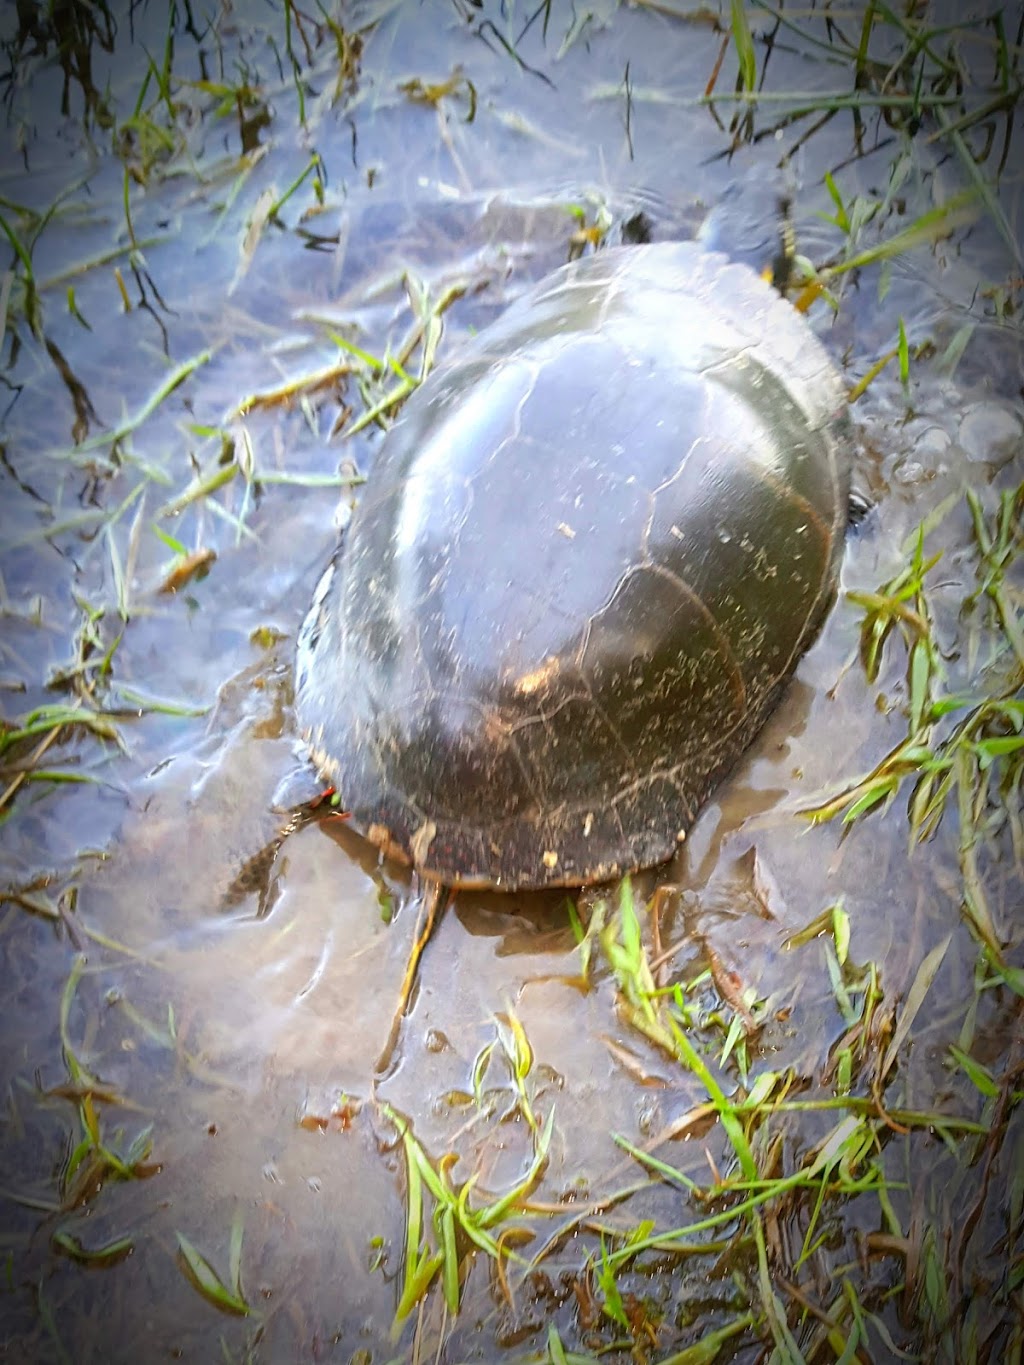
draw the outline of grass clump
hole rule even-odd
[[[944,556],[941,551],[925,556],[925,541],[954,507],[950,502],[912,537],[906,566],[874,593],[850,592],[849,600],[863,611],[859,652],[869,682],[877,680],[886,642],[900,639],[906,658],[905,706],[906,736],[871,771],[803,811],[814,824],[840,817],[847,826],[873,811],[885,809],[908,782],[912,784],[907,810],[911,847],[934,837],[947,811],[954,807],[959,821],[959,857],[967,920],[996,961],[1001,958],[1001,941],[978,870],[978,854],[1007,830],[1019,866],[1024,849],[1020,809],[1024,762],[1024,648],[1017,593],[1009,578],[1023,548],[1024,484],[1003,492],[988,519],[975,492],[965,494],[973,528],[976,587],[961,600],[960,616],[970,624],[964,653],[973,664],[962,688],[949,688],[949,670],[937,638],[927,579]]]

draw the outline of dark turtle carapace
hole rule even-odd
[[[673,853],[704,801],[765,721],[834,598],[850,495],[851,449],[840,376],[805,319],[751,269],[690,242],[612,248],[562,267],[523,295],[414,393],[382,445],[343,541],[317,588],[299,640],[296,700],[299,721],[314,761],[360,832],[437,883],[506,889],[592,883],[663,861]]]

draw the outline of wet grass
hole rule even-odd
[[[1021,99],[1021,59],[1024,28],[1019,19],[1016,32],[1007,32],[1006,16],[999,9],[970,26],[933,23],[929,6],[904,14],[880,0],[870,0],[863,8],[858,29],[855,12],[828,11],[827,35],[815,35],[799,20],[764,0],[758,0],[750,7],[732,4],[731,33],[738,66],[735,100],[764,107],[780,101],[790,106],[778,123],[757,129],[760,137],[813,117],[813,131],[842,111],[852,111],[856,147],[861,150],[866,131],[864,115],[876,110],[884,114],[888,126],[918,137],[929,119],[937,125],[925,133],[926,141],[947,140],[969,181],[974,184],[1019,264],[1020,245],[982,168],[983,161],[964,135],[981,128],[990,148],[998,135],[996,120],[1002,118],[1002,141],[996,174],[1007,165],[1012,134],[1012,116]],[[795,40],[852,83],[853,88],[815,95],[764,90],[775,41]],[[750,32],[749,13],[764,16],[772,21],[759,68]],[[710,104],[723,99],[723,92],[707,92],[704,97]]]
[[[812,1360],[825,1348],[835,1358],[886,1358],[899,1353],[886,1320],[886,1305],[902,1294],[913,1299],[924,1339],[949,1345],[949,1358],[965,1359],[974,1317],[959,1320],[945,1290],[957,1275],[938,1249],[950,1245],[950,1228],[940,1225],[907,1227],[895,1203],[905,1193],[907,1144],[930,1145],[938,1133],[965,1167],[984,1149],[991,1159],[1004,1139],[1005,1105],[1020,1102],[1019,1063],[1012,1058],[998,1078],[953,1047],[949,1057],[966,1071],[980,1098],[972,1113],[888,1106],[883,1092],[896,1079],[893,1068],[939,972],[949,938],[926,955],[898,1013],[887,1004],[877,965],[855,966],[849,956],[849,923],[837,907],[790,942],[790,952],[814,940],[826,946],[837,1006],[847,1029],[834,1047],[826,1073],[809,1085],[809,1078],[761,1068],[749,1086],[722,1072],[725,1061],[711,1028],[697,1028],[681,1001],[680,984],[656,991],[640,925],[642,914],[627,883],[601,939],[617,983],[619,1008],[625,1020],[697,1081],[725,1136],[727,1161],[720,1170],[708,1151],[711,1178],[702,1180],[654,1155],[668,1133],[642,1150],[622,1137],[619,1142],[652,1178],[675,1187],[708,1213],[676,1226],[608,1226],[597,1213],[574,1219],[600,1236],[600,1269],[594,1291],[607,1319],[634,1332],[630,1347],[645,1359],[712,1359],[733,1333],[752,1330],[771,1342],[779,1360]],[[623,1310],[644,1257],[656,1254],[663,1274],[666,1260],[679,1262],[680,1273],[696,1256],[731,1265],[744,1281],[750,1309],[732,1324],[705,1334],[682,1353],[660,1358]],[[869,1234],[866,1262],[849,1246],[846,1263],[836,1257],[836,1210],[853,1201],[876,1203],[879,1234]],[[830,1299],[816,1304],[799,1286],[804,1266],[826,1256],[837,1285]],[[825,1115],[828,1126],[820,1141],[799,1153],[789,1145],[793,1115]],[[901,1264],[910,1278],[924,1253],[926,1284],[887,1277],[881,1287],[868,1268],[879,1257]],[[781,1225],[802,1235],[779,1237]],[[1018,1213],[1011,1237],[1023,1232]],[[997,1096],[1004,1100],[1004,1112],[997,1116]],[[547,1242],[543,1254],[550,1254],[558,1240]]]
[[[905,703],[907,736],[869,772],[804,812],[814,823],[841,817],[846,825],[888,806],[908,783],[912,788],[907,809],[911,846],[933,837],[952,804],[958,818],[960,867],[964,884],[964,911],[973,929],[997,961],[1001,959],[1001,941],[1010,926],[996,926],[977,868],[983,850],[1008,832],[1018,866],[1022,855],[1020,798],[1024,767],[1024,642],[1016,588],[1010,580],[1024,550],[1024,483],[1001,494],[996,509],[986,518],[978,495],[969,489],[965,495],[973,527],[976,589],[964,598],[959,613],[971,626],[965,652],[976,666],[951,689],[943,649],[938,642],[926,579],[942,560],[943,550],[925,556],[926,534],[934,534],[956,505],[950,502],[913,536],[906,566],[873,594],[850,593],[850,601],[864,610],[859,650],[868,682],[877,681],[886,642],[899,639],[906,659]]]
[[[180,1231],[177,1236],[181,1265],[189,1280],[200,1294],[215,1307],[230,1314],[247,1317],[252,1310],[244,1295],[241,1276],[241,1265],[244,1225],[239,1215],[232,1223],[230,1243],[230,1266],[227,1280],[222,1279],[209,1260]]]
[[[893,1332],[911,1332],[927,1360],[1020,1359],[1024,1185],[1010,1153],[1022,1096],[1019,1040],[999,1054],[978,1047],[978,1019],[993,996],[1024,998],[1016,930],[998,890],[1008,858],[1023,864],[1024,646],[1019,582],[1024,484],[985,502],[974,493],[946,502],[907,543],[904,566],[873,591],[849,595],[861,618],[859,658],[868,686],[898,669],[905,736],[885,757],[805,807],[811,824],[840,820],[850,835],[903,800],[912,851],[953,831],[960,881],[954,897],[978,949],[972,996],[952,1003],[957,1042],[944,1045],[945,1073],[963,1083],[924,1107],[901,1096],[903,1059],[934,1015],[951,936],[928,945],[902,993],[889,986],[882,963],[855,961],[856,931],[841,903],[830,905],[785,944],[809,979],[827,979],[838,1028],[825,1068],[814,1077],[770,1066],[776,1003],[731,976],[712,953],[692,976],[667,978],[660,948],[660,903],[643,906],[628,883],[575,922],[580,983],[613,993],[629,1063],[642,1081],[655,1058],[693,1098],[685,1118],[646,1142],[615,1135],[633,1178],[608,1174],[603,1192],[568,1210],[540,1198],[557,1119],[551,1097],[538,1095],[534,1049],[514,1013],[495,1020],[494,1038],[475,1059],[469,1090],[479,1131],[514,1121],[530,1143],[520,1178],[502,1192],[484,1190],[478,1173],[455,1180],[456,1153],[431,1156],[405,1117],[381,1104],[403,1154],[405,1222],[395,1300],[395,1342],[422,1306],[439,1299],[451,1323],[463,1312],[475,1265],[491,1269],[501,1303],[523,1298],[572,1243],[573,1308],[527,1358],[556,1365],[613,1358],[681,1365],[714,1361],[753,1341],[774,1361],[882,1359],[898,1353]],[[239,223],[244,194],[265,151],[274,98],[293,90],[300,125],[317,136],[319,85],[333,104],[358,97],[362,34],[286,0],[274,76],[222,59],[218,79],[197,80],[175,72],[191,12],[171,10],[166,37],[120,119],[109,94],[89,81],[82,45],[105,40],[113,19],[105,6],[75,6],[67,33],[40,7],[41,36],[77,74],[90,133],[106,137],[120,167],[122,240],[39,278],[34,261],[43,236],[89,210],[78,184],[40,211],[7,198],[0,202],[0,228],[10,249],[0,306],[11,374],[22,352],[39,343],[74,406],[73,438],[35,459],[119,489],[116,496],[24,534],[54,543],[85,528],[109,569],[109,596],[80,603],[70,662],[48,681],[71,698],[25,709],[0,731],[0,819],[30,784],[100,784],[130,745],[130,727],[151,713],[198,717],[206,709],[153,696],[117,677],[118,648],[145,598],[183,592],[214,567],[217,552],[178,520],[201,511],[245,540],[256,492],[275,485],[347,487],[363,476],[260,464],[249,424],[295,412],[316,432],[321,402],[333,401],[332,438],[386,427],[438,359],[446,311],[484,281],[471,274],[435,289],[408,270],[398,341],[378,352],[343,334],[334,318],[303,317],[316,329],[315,362],[189,423],[168,414],[221,356],[214,344],[165,363],[165,376],[128,414],[106,426],[53,338],[64,313],[90,331],[105,323],[82,290],[102,273],[126,313],[158,294],[146,256],[166,238],[139,229],[147,189],[181,176],[197,190],[224,192],[210,233],[235,233],[240,285],[272,232],[302,234],[331,195],[323,153],[306,145],[278,189],[261,193]],[[883,196],[848,194],[841,167],[824,177],[838,249],[828,263],[801,261],[805,306],[823,296],[841,310],[843,282],[987,217],[1020,265],[1020,246],[995,187],[1008,162],[1021,90],[1021,38],[996,11],[967,31],[872,3],[830,16],[827,40],[771,4],[731,4],[719,64],[693,102],[725,114],[732,143],[785,133],[791,154],[825,122],[848,116],[857,148],[883,124],[899,146]],[[44,1098],[74,1108],[76,1128],[52,1198],[16,1193],[12,1198],[54,1220],[53,1250],[81,1265],[114,1267],[137,1249],[134,1235],[89,1240],[83,1218],[108,1186],[155,1175],[153,1130],[108,1121],[132,1105],[91,1071],[70,1024],[86,963],[76,956],[57,1013],[66,1080]],[[242,1282],[243,1227],[236,1218],[224,1248],[201,1249],[181,1230],[173,1254],[197,1294],[229,1315],[254,1312]],[[919,174],[913,148],[938,142],[950,152],[969,187],[894,229],[899,202]],[[480,93],[465,74],[414,75],[399,88],[403,99],[472,124]],[[953,608],[939,604],[942,552],[929,548],[966,504],[975,585]],[[817,52],[837,77],[830,92],[771,89],[773,43],[785,39]],[[671,1328],[666,1304],[693,1267],[730,1290],[712,1325]],[[110,952],[123,950],[50,896],[45,884],[4,889],[3,902]],[[953,369],[971,334],[959,332],[936,362],[899,324],[893,343],[852,390],[856,399],[893,360],[905,385],[919,363]],[[975,1177],[967,1217],[956,1224],[934,1190],[914,1178],[940,1146],[953,1182]],[[133,1030],[200,1071],[177,1039],[173,1010],[158,1022],[118,1001]],[[198,147],[195,128],[216,124],[237,130],[241,154],[214,161]],[[623,82],[591,96],[624,101],[628,127],[635,105],[663,98],[627,69]],[[529,71],[519,50],[526,30],[479,20],[481,37]],[[972,1272],[988,1287],[994,1321],[1010,1323],[995,1347],[965,1288]],[[143,595],[134,584],[143,536],[169,555]],[[678,1221],[630,1211],[651,1189],[673,1191]],[[938,616],[955,619],[966,664],[953,675]],[[692,1130],[705,1140],[696,1165],[671,1159],[672,1143]],[[1000,1237],[967,1267],[970,1238],[994,1222]],[[49,1335],[67,1357],[47,1296],[37,1305]],[[560,38],[563,54],[591,31],[579,19]],[[538,7],[529,26],[555,21],[550,5]],[[186,478],[172,457],[188,446]]]
[[[505,1294],[509,1298],[506,1267],[508,1260],[522,1261],[512,1249],[519,1238],[531,1235],[510,1220],[535,1187],[543,1171],[554,1125],[553,1108],[542,1130],[533,1125],[534,1155],[521,1181],[504,1194],[487,1202],[473,1192],[478,1180],[472,1175],[456,1189],[447,1172],[456,1159],[454,1154],[433,1165],[405,1122],[386,1104],[383,1113],[399,1128],[406,1158],[406,1229],[401,1292],[396,1310],[393,1335],[397,1340],[403,1323],[428,1292],[435,1279],[440,1282],[445,1307],[452,1318],[458,1315],[464,1256],[479,1251],[491,1259]],[[425,1242],[425,1192],[432,1198],[432,1242]]]

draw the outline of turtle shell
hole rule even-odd
[[[363,834],[443,883],[511,888],[586,884],[667,859],[708,795],[760,728],[834,599],[847,515],[852,450],[839,375],[806,320],[750,269],[689,242],[610,249],[565,266],[530,289],[413,394],[382,446],[342,543],[317,588],[299,640],[295,705],[313,759]]]

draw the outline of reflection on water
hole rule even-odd
[[[807,127],[798,123],[724,158],[732,109],[701,104],[724,34],[643,6],[561,31],[471,7],[348,6],[334,25],[292,7],[290,30],[260,6],[200,14],[149,9],[64,42],[12,9],[0,26],[18,80],[8,91],[2,213],[14,251],[1,290],[5,315],[0,676],[3,715],[32,731],[3,754],[2,1056],[5,1331],[12,1359],[214,1358],[288,1360],[488,1359],[544,1351],[550,1324],[575,1351],[632,1343],[652,1361],[745,1314],[757,1256],[747,1233],[725,1250],[623,1270],[625,1325],[602,1307],[601,1239],[694,1220],[682,1179],[651,1185],[614,1137],[648,1148],[701,1186],[735,1168],[704,1084],[635,1026],[604,935],[579,946],[562,896],[459,896],[428,947],[394,1069],[375,1077],[416,921],[417,889],[335,820],[307,825],[287,839],[246,894],[228,894],[240,871],[277,833],[271,794],[294,761],[290,674],[295,632],[344,512],[381,439],[373,422],[347,441],[338,431],[393,388],[395,372],[361,370],[350,347],[418,369],[429,301],[450,293],[441,355],[568,253],[571,201],[643,204],[664,231],[756,166],[792,149]],[[908,853],[905,796],[847,830],[794,815],[878,763],[906,737],[906,653],[893,642],[871,687],[857,660],[860,609],[843,599],[755,748],[704,811],[675,867],[635,880],[645,897],[669,876],[657,924],[643,923],[658,986],[677,984],[710,1059],[755,1000],[759,1025],[718,1073],[727,1088],[792,1071],[794,1095],[833,1085],[856,1029],[829,928],[804,943],[798,934],[840,901],[851,922],[850,961],[878,966],[883,997],[870,1043],[881,1059],[910,1000],[911,1044],[877,1084],[877,1104],[972,1115],[999,1104],[1002,1144],[978,1145],[1003,1188],[1020,1165],[1015,1101],[999,1079],[1020,1040],[1016,996],[987,973],[961,916],[963,869],[952,808],[929,843]],[[905,393],[894,360],[856,405],[861,482],[878,504],[847,545],[843,588],[871,593],[906,562],[906,536],[948,499],[930,608],[951,691],[1013,666],[963,603],[977,564],[965,486],[989,508],[1020,479],[1023,418],[1015,256],[989,212],[945,239],[834,280],[837,314],[818,302],[811,317],[853,382],[896,342],[900,318],[918,356]],[[895,1243],[974,1218],[949,1295],[992,1282],[1021,1249],[950,1129],[935,1140],[878,1127],[889,1156],[891,1225],[867,1193],[828,1205],[827,1230],[778,1209],[770,1225],[770,1261],[801,1280],[789,1321],[806,1350],[819,1320],[794,1304],[828,1305],[848,1268],[891,1235],[860,1289],[910,1350],[929,1340],[908,1302],[886,1303],[886,1284],[914,1279]],[[526,1112],[555,1117],[540,1174],[511,1214],[508,1250],[547,1251],[533,1271],[458,1244],[464,1279],[459,1320],[446,1317],[438,1285],[392,1339],[405,1259],[409,1158],[387,1105],[475,1209],[521,1183],[538,1147]],[[823,262],[843,245],[822,177],[830,169],[846,194],[884,198],[897,164],[889,233],[960,187],[959,163],[870,114],[852,161],[850,120],[829,120],[794,153],[799,250]],[[1008,961],[1019,965],[1022,840],[1012,799],[972,857]],[[790,30],[771,50],[768,89],[830,92],[846,69],[811,60]],[[834,1126],[828,1112],[789,1113],[764,1171],[791,1170]],[[180,1234],[252,1309],[247,1318],[220,1311],[185,1272]],[[207,575],[160,592],[177,556],[214,549]],[[578,932],[616,912],[615,890],[587,893]],[[964,1078],[951,1043],[989,1069],[996,1098]],[[922,962],[951,935],[929,991],[914,996]],[[736,1348],[753,1361],[771,1334],[760,1318]],[[438,84],[463,73],[436,105],[402,83]],[[770,101],[749,116],[760,133],[779,115]],[[1002,190],[1010,219],[1020,182],[1007,168]],[[718,90],[731,89],[736,59],[728,48]]]

